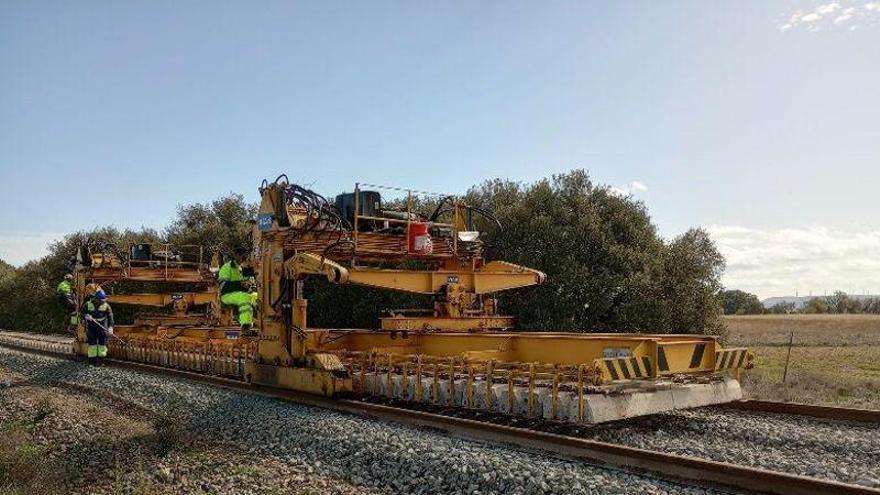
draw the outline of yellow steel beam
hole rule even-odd
[[[510,289],[535,285],[542,283],[544,279],[544,274],[536,270],[520,267],[524,270],[487,270],[473,271],[451,270],[427,271],[403,270],[388,270],[359,268],[349,269],[348,283],[384,289],[429,295],[441,292],[443,287],[449,284],[459,284],[465,291],[477,294],[486,294]]]
[[[304,274],[317,274],[326,276],[330,281],[341,284],[348,283],[390,290],[430,295],[442,292],[443,287],[452,284],[456,284],[465,291],[477,294],[486,294],[510,289],[542,284],[546,277],[544,273],[527,267],[499,261],[490,262],[474,270],[398,270],[357,267],[347,268],[333,261],[312,253],[300,253],[285,263],[289,273],[295,277]]]
[[[162,269],[143,267],[102,267],[89,269],[83,272],[84,278],[90,281],[100,282],[118,280],[123,280],[153,282],[177,282],[208,283],[215,282],[216,278],[206,270],[183,268],[174,268]]]
[[[473,352],[496,351],[499,359],[507,361],[549,363],[564,365],[577,365],[615,357],[636,357],[644,367],[643,357],[648,357],[650,363],[657,362],[653,354],[658,346],[670,350],[665,355],[666,363],[661,373],[690,373],[714,371],[714,353],[718,346],[716,338],[709,336],[656,335],[646,334],[590,334],[531,332],[503,333],[457,333],[449,332],[397,334],[392,335],[388,332],[352,331],[345,334],[307,342],[315,353],[325,350],[372,351],[379,348],[389,352],[419,354],[440,357],[459,357]],[[690,367],[696,353],[700,355],[698,366]]]

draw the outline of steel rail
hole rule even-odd
[[[880,410],[876,410],[812,405],[807,404],[757,400],[742,400],[719,405],[716,407],[755,412],[766,412],[778,414],[789,414],[816,418],[873,423],[880,423]]]
[[[703,486],[718,485],[722,487],[748,493],[823,495],[880,495],[880,490],[862,486],[767,470],[759,468],[671,454],[527,429],[348,399],[333,399],[273,388],[215,376],[205,375],[147,364],[108,359],[108,363],[122,368],[190,380],[314,407],[439,431],[455,437],[481,441],[583,461],[596,465],[620,468],[665,479]],[[34,350],[2,342],[1,346],[13,347],[27,352]],[[80,359],[77,355],[55,354],[70,359]]]

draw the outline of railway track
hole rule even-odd
[[[825,494],[880,494],[880,490],[862,486],[748,466],[650,450],[556,433],[478,420],[351,399],[329,399],[252,385],[230,379],[123,361],[114,361],[113,365],[159,375],[186,379],[231,389],[242,390],[286,401],[443,432],[451,436],[510,446],[527,451],[544,453],[563,458],[582,460],[591,464],[616,467],[700,486],[720,487],[738,492]],[[760,401],[744,401],[725,408],[796,415],[875,424],[880,422],[880,413],[873,411],[811,406]],[[38,336],[0,332],[0,345],[73,358],[66,350],[64,338],[43,339]]]
[[[845,408],[770,401],[754,400],[742,400],[718,406],[723,408],[736,410],[794,415],[825,419],[840,420],[880,424],[880,411],[854,408]]]

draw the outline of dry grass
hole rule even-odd
[[[756,398],[841,406],[880,409],[880,319],[879,315],[763,315],[759,316],[733,316],[725,317],[729,332],[729,345],[749,345],[756,354],[756,368],[744,375],[744,384],[748,395]],[[782,383],[789,339],[793,334],[793,343],[786,382]]]
[[[730,343],[741,345],[787,345],[790,332],[794,332],[795,345],[822,345],[831,346],[870,345],[880,345],[880,315],[758,315],[756,316],[727,316],[723,318],[728,327]]]

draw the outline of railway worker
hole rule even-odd
[[[59,304],[64,307],[67,312],[67,317],[68,333],[75,329],[79,322],[79,318],[75,292],[72,283],[74,278],[73,275],[68,273],[58,285],[56,289],[56,294]]]
[[[252,335],[254,300],[249,292],[247,292],[244,283],[244,277],[242,273],[241,265],[234,258],[225,263],[220,269],[218,273],[218,279],[220,283],[220,299],[222,304],[236,307],[238,316],[238,321],[241,326],[241,330],[244,335]]]
[[[253,322],[254,302],[251,294],[247,292],[239,292],[234,296],[237,303],[238,315],[238,320],[241,327],[242,334],[250,336],[256,333],[252,330]]]
[[[86,321],[86,333],[88,346],[87,351],[88,360],[90,364],[101,364],[108,352],[107,345],[108,335],[112,335],[114,322],[113,312],[107,300],[107,296],[103,290],[98,290],[92,298],[83,305],[83,316]]]
[[[85,300],[89,300],[93,298],[97,292],[103,290],[101,286],[96,283],[90,283],[85,286]]]
[[[241,266],[235,258],[232,258],[222,265],[218,273],[218,280],[220,283],[220,291],[221,295],[244,290],[243,276]]]

